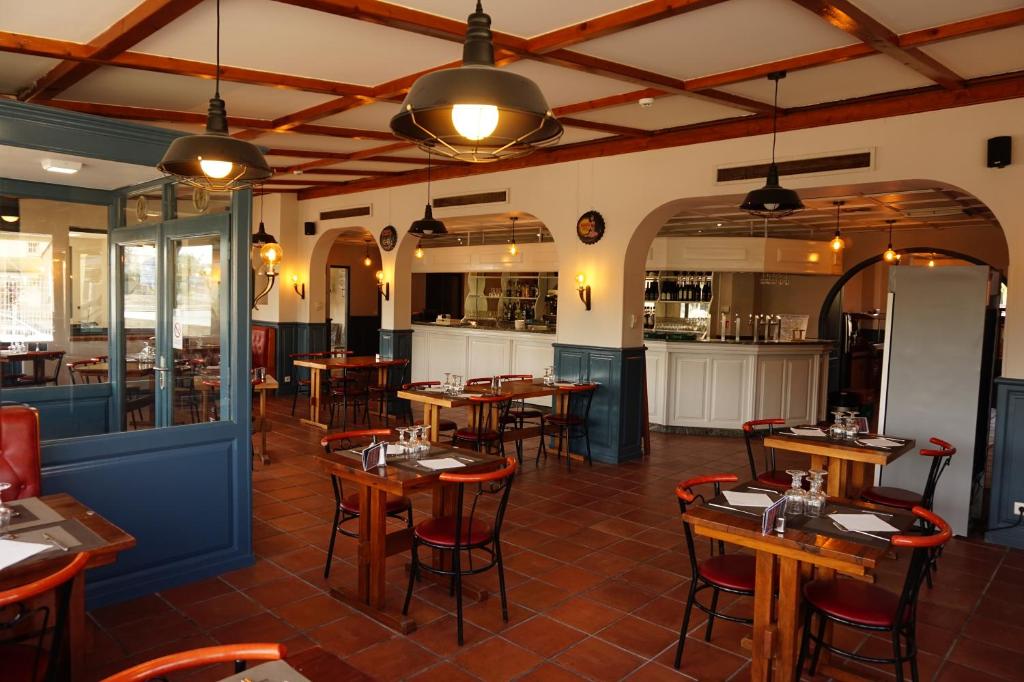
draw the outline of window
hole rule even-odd
[[[44,234],[18,233],[0,233],[0,342],[52,342],[54,338],[54,323],[53,260],[52,236]]]

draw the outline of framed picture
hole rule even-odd
[[[380,236],[380,246],[385,251],[390,251],[394,249],[397,244],[398,235],[395,226],[389,225],[382,229]]]
[[[586,212],[578,219],[576,228],[578,237],[583,244],[593,244],[599,241],[603,237],[605,230],[605,222],[602,215],[596,211],[592,210]]]

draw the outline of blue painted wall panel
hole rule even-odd
[[[3,400],[28,404],[40,411],[41,440],[49,440],[107,433],[110,422],[111,402],[111,384],[85,384],[72,386],[29,387],[3,391]]]
[[[1024,380],[1001,378],[996,380],[996,434],[992,465],[992,482],[988,526],[1009,525],[1017,520],[1012,511],[1014,502],[1024,501]],[[985,539],[989,542],[1024,549],[1024,525],[1010,529],[988,532]]]

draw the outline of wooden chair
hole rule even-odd
[[[564,414],[550,414],[542,416],[540,440],[536,460],[539,464],[541,454],[547,455],[545,440],[546,432],[551,426],[558,434],[558,442],[557,457],[561,456],[563,442],[566,441],[566,456],[567,464],[571,469],[571,456],[568,451],[572,438],[585,438],[587,462],[592,465],[591,448],[589,436],[589,414],[592,404],[593,397],[598,387],[595,383],[558,387],[559,397],[568,394],[566,410]]]
[[[358,492],[346,496],[342,486],[342,479],[332,474],[331,479],[335,502],[335,511],[324,571],[324,578],[329,577],[337,534],[357,538],[359,533],[343,527],[346,522],[359,518],[361,510],[360,501]],[[337,449],[352,449],[358,442],[363,443],[371,439],[393,437],[393,432],[389,429],[373,429],[330,434],[321,439],[321,445],[328,454]],[[413,519],[413,511],[411,498],[388,494],[385,512],[387,516],[400,519],[404,516],[408,527],[412,529]]]
[[[70,679],[70,667],[66,652],[66,638],[68,634],[68,614],[73,581],[84,569],[90,558],[89,552],[81,552],[60,569],[36,581],[0,592],[0,632],[9,629],[18,634],[0,642],[0,679],[15,681],[61,682]],[[51,592],[55,596],[51,602],[43,598]],[[48,635],[50,640],[48,647],[45,642]]]
[[[932,533],[928,535],[895,535],[890,538],[892,547],[906,547],[913,551],[901,591],[898,595],[871,583],[837,577],[814,580],[804,584],[804,628],[796,670],[799,678],[812,641],[816,644],[808,670],[813,677],[822,648],[845,657],[868,663],[894,664],[897,682],[902,682],[904,662],[909,662],[912,681],[918,681],[916,633],[916,611],[920,586],[928,574],[934,553],[952,537],[951,528],[943,519],[925,508],[918,506],[911,510]],[[825,640],[825,627],[830,622],[888,636],[893,646],[893,656],[889,658],[868,656],[842,649]],[[818,620],[817,632],[812,634],[812,616]]]
[[[469,398],[471,404],[470,409],[475,411],[475,426],[458,429],[452,434],[452,444],[456,446],[464,444],[478,451],[485,450],[490,450],[496,446],[501,454],[504,455],[503,437],[509,408],[512,402],[510,398],[501,395],[495,396],[474,395]]]
[[[269,643],[248,643],[206,647],[172,654],[147,661],[105,678],[102,682],[147,682],[151,680],[160,679],[173,672],[192,669],[215,664],[233,662],[236,674],[244,671],[248,661],[271,661],[284,659],[287,650],[283,644]]]
[[[440,381],[424,381],[420,382],[411,382],[402,385],[401,390],[405,391],[421,389],[440,385]],[[420,424],[414,420],[411,401],[407,400],[403,400],[400,404],[400,410],[409,424]],[[438,432],[452,432],[458,429],[455,421],[447,419],[439,419]],[[434,435],[439,437],[439,434]]]
[[[756,560],[753,554],[725,553],[724,542],[717,542],[718,554],[715,554],[716,542],[711,542],[711,557],[698,561],[692,530],[684,518],[684,529],[691,571],[691,580],[674,663],[676,670],[680,667],[693,605],[708,615],[704,641],[710,641],[715,617],[752,626],[753,619],[735,616],[716,610],[720,592],[750,597],[754,595]],[[693,492],[693,488],[700,485],[713,484],[714,496],[720,495],[722,483],[736,482],[739,478],[734,474],[717,474],[693,478],[679,483],[675,488],[681,514],[685,514],[687,506],[703,496]],[[697,599],[697,593],[708,589],[712,592],[710,604],[706,606]]]
[[[785,420],[778,418],[768,418],[744,422],[742,428],[752,480],[753,479],[772,487],[787,488],[791,486],[791,477],[783,471],[776,470],[775,452],[774,448],[764,448],[763,443],[764,438],[773,434],[776,426],[785,426]],[[754,451],[755,444],[760,445],[763,452],[764,467],[760,475],[757,470]]]
[[[0,406],[0,481],[8,482],[12,484],[2,497],[6,501],[41,495],[40,440],[39,412],[29,405],[10,404]]]
[[[456,600],[458,645],[464,644],[463,627],[462,576],[478,574],[497,566],[503,621],[508,623],[508,608],[500,540],[500,533],[517,465],[515,458],[507,457],[503,469],[481,474],[466,474],[442,473],[439,478],[441,483],[457,484],[456,512],[454,516],[433,518],[420,523],[414,528],[411,552],[412,559],[406,596],[402,613],[408,613],[415,580],[421,571],[452,577]],[[420,545],[451,555],[451,569],[421,563],[418,554]],[[492,525],[477,517],[478,500],[485,495],[495,495],[499,498]],[[463,514],[466,485],[477,485],[469,515]],[[473,567],[473,552],[481,552],[487,555],[487,565]]]

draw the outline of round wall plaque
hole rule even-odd
[[[585,244],[593,244],[597,242],[602,238],[605,231],[605,222],[602,215],[596,211],[592,210],[584,213],[577,221],[577,233],[579,240]]]
[[[398,237],[396,227],[389,225],[382,229],[380,236],[380,246],[385,251],[390,251],[394,249],[397,244]]]

